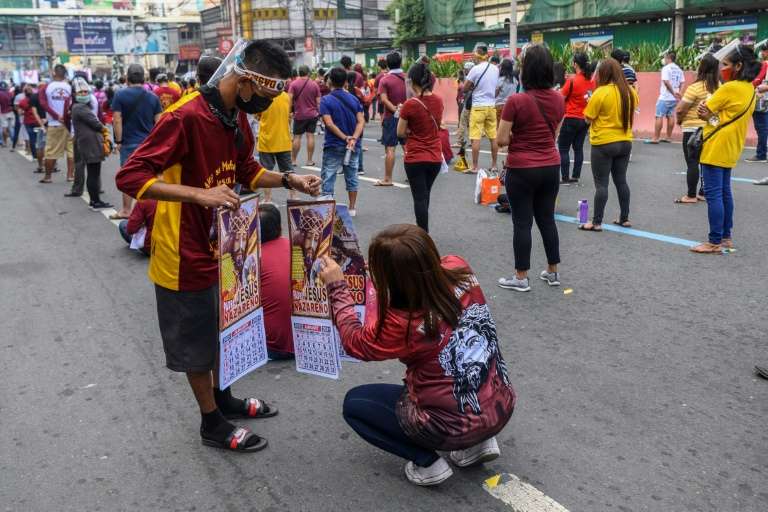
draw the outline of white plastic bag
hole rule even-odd
[[[489,178],[488,172],[484,169],[479,169],[476,176],[476,180],[474,194],[474,203],[479,205],[480,199],[483,179]]]

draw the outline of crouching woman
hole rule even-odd
[[[342,271],[332,259],[326,257],[320,276],[328,288],[335,321],[345,352],[364,361],[399,360],[406,365],[405,386],[390,384],[368,384],[351,389],[344,399],[343,414],[348,424],[365,440],[379,448],[408,460],[404,470],[408,480],[417,485],[437,485],[453,475],[451,467],[436,451],[446,451],[448,459],[456,466],[463,467],[496,459],[500,453],[495,436],[510,419],[515,403],[515,396],[499,346],[495,325],[481,289],[468,264],[458,256],[441,257],[428,233],[417,226],[402,224],[388,227],[374,237],[369,248],[369,267],[377,297],[376,315],[369,315],[364,326],[359,322]]]

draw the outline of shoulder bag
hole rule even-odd
[[[721,129],[733,123],[745,115],[755,100],[756,95],[754,93],[753,96],[746,108],[741,113],[730,120],[717,126],[710,134],[705,137],[703,135],[703,128],[700,126],[688,140],[687,144],[688,156],[693,159],[699,160],[703,149],[703,145],[717,133]]]
[[[556,132],[556,128],[553,128],[551,124],[547,120],[547,119],[542,110],[541,106],[535,96],[529,93],[526,93],[534,102],[539,112],[540,116],[545,124],[549,129],[552,134],[554,140]]]

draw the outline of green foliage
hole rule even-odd
[[[387,8],[387,12],[390,18],[394,21],[399,17],[399,21],[394,24],[395,30],[393,41],[395,47],[399,47],[405,42],[412,39],[423,36],[425,32],[425,12],[423,0],[394,0]]]
[[[453,60],[442,61],[432,60],[430,63],[430,70],[439,78],[455,78],[462,67],[459,63]]]
[[[663,65],[663,54],[670,48],[664,44],[644,42],[634,46],[622,48],[630,52],[631,56],[630,64],[637,72],[650,71],[659,71]],[[677,48],[677,63],[683,70],[695,70],[699,64],[697,58],[700,53],[698,48],[692,45]],[[549,47],[554,61],[562,63],[569,72],[573,71],[572,61],[574,52],[570,44],[554,45]],[[601,49],[592,49],[589,56],[592,62],[596,62],[606,57]]]

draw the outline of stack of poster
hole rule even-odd
[[[295,358],[297,371],[334,379],[338,379],[340,371],[338,344],[334,331],[331,309],[326,288],[319,278],[322,257],[330,253],[333,233],[335,205],[334,201],[289,201],[287,206],[291,254],[290,269],[292,293],[292,326]]]
[[[219,385],[223,390],[243,376],[266,363],[268,359],[263,310],[261,303],[260,274],[260,235],[258,199],[255,197],[241,203],[238,210],[221,210],[217,213],[219,264]]]

